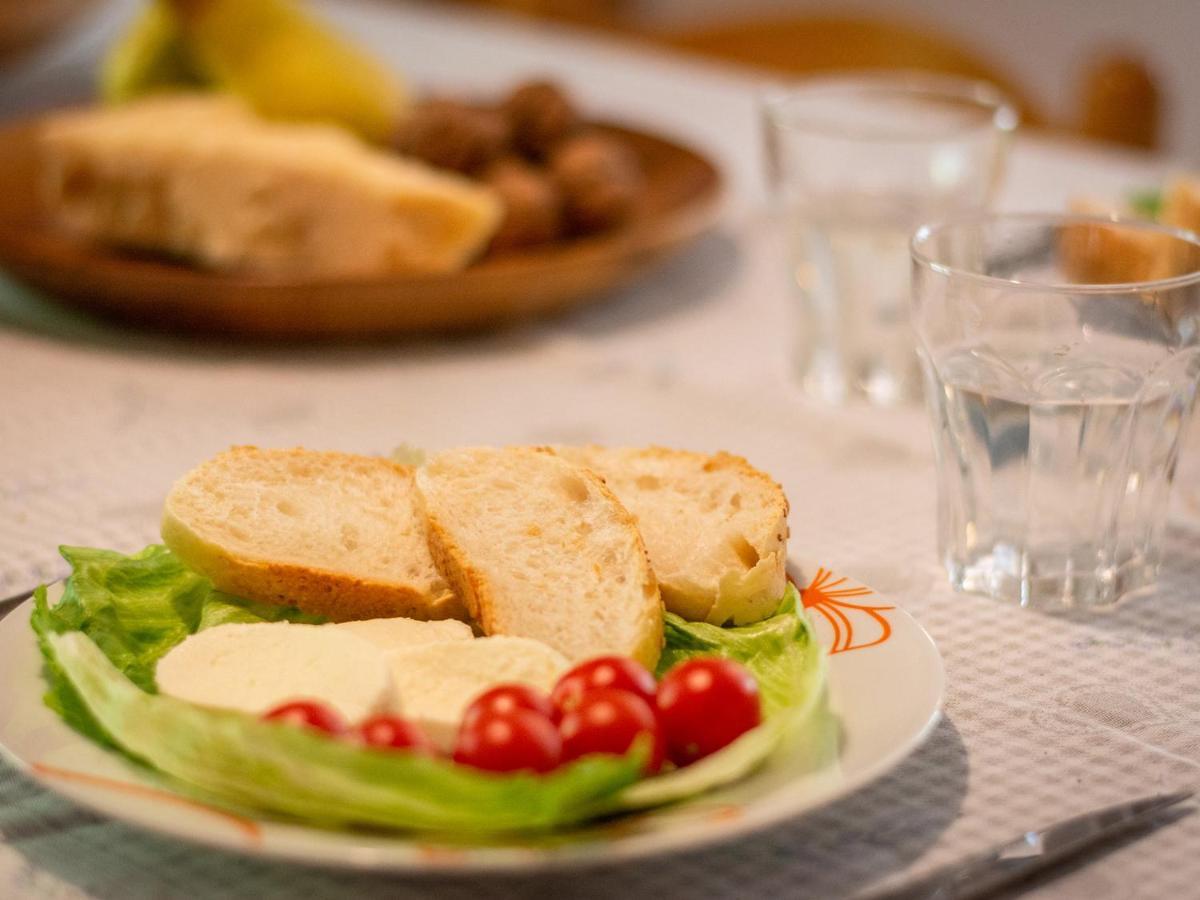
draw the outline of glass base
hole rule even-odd
[[[1132,555],[1117,565],[1097,566],[1095,555],[1082,552],[1027,554],[1012,546],[998,545],[965,561],[948,557],[943,560],[951,583],[956,590],[985,595],[1021,606],[1046,611],[1088,609],[1102,609],[1153,585],[1158,575],[1159,564],[1139,554]]]
[[[839,359],[831,357],[814,359],[808,370],[800,372],[802,386],[806,394],[830,405],[839,405],[854,401],[864,401],[875,406],[893,406],[918,403],[921,398],[921,386],[914,356],[912,367],[898,370],[881,364],[865,363],[859,368],[847,370]]]

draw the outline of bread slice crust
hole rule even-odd
[[[780,484],[741,456],[722,451],[712,454],[662,447],[626,448],[587,445],[555,448],[565,457],[596,472],[634,516],[647,545],[666,608],[688,620],[740,624],[757,621],[773,613],[785,589],[789,502]],[[702,530],[687,541],[676,536],[698,527]]]
[[[514,447],[506,448],[470,448],[436,456],[415,475],[428,528],[429,544],[434,561],[485,635],[505,634],[540,639],[576,662],[589,657],[615,653],[631,657],[653,671],[661,652],[663,637],[663,612],[661,598],[645,546],[634,519],[599,476],[562,458],[550,447]],[[467,546],[437,485],[439,459],[462,453],[475,454],[481,478],[499,454],[535,469],[547,464],[578,480],[605,506],[636,556],[636,570],[631,578],[624,575],[623,589],[636,600],[636,608],[628,611],[627,627],[636,637],[627,641],[597,642],[584,654],[545,633],[531,633],[515,623],[514,607],[522,601],[500,585],[486,562],[477,558]],[[582,541],[576,565],[593,569],[597,583],[614,576],[596,562],[586,559],[587,545]],[[543,540],[539,525],[529,524],[527,537],[532,547]],[[560,615],[579,615],[587,612],[565,606]],[[554,547],[552,552],[562,552],[562,548]]]
[[[164,542],[188,567],[210,579],[219,590],[252,600],[290,606],[336,621],[400,616],[429,620],[466,617],[461,602],[427,557],[413,562],[418,578],[400,577],[377,566],[358,571],[330,561],[317,561],[278,542],[255,542],[252,535],[243,540],[222,532],[222,524],[198,509],[207,501],[230,490],[232,477],[254,478],[253,473],[290,477],[292,484],[277,491],[273,485],[240,485],[249,495],[259,490],[286,497],[288,489],[303,490],[306,477],[374,478],[396,492],[390,499],[399,522],[406,516],[422,524],[411,504],[415,496],[411,469],[386,459],[335,452],[295,449],[273,450],[239,445],[201,464],[175,483],[163,508],[162,535]],[[351,527],[364,511],[349,504],[339,512]],[[419,542],[407,536],[417,555],[428,554],[423,532]],[[314,555],[335,561],[340,549],[330,545]],[[301,520],[290,524],[300,535],[309,524]]]

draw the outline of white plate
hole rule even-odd
[[[804,567],[805,605],[829,651],[830,705],[841,726],[836,761],[816,771],[801,755],[778,758],[742,782],[683,803],[549,838],[487,845],[448,845],[402,834],[337,832],[236,816],[197,804],[169,792],[151,775],[75,734],[42,704],[41,661],[29,623],[30,602],[0,620],[0,747],[10,761],[48,788],[98,812],[148,830],[248,854],[357,869],[415,871],[528,870],[610,862],[728,840],[815,809],[857,789],[891,769],[918,746],[937,722],[944,681],[942,661],[931,639],[911,617],[868,588],[814,565]]]

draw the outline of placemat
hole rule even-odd
[[[52,548],[63,541],[133,549],[155,538],[159,503],[171,480],[197,460],[232,442],[303,444],[382,452],[403,441],[434,447],[482,441],[653,441],[742,451],[781,480],[793,501],[792,548],[827,561],[900,601],[931,632],[947,662],[949,689],[945,718],[926,745],[884,780],[814,815],[729,846],[592,873],[541,878],[427,879],[369,877],[277,866],[175,843],[81,814],[5,768],[0,776],[0,896],[275,896],[568,895],[844,896],[887,877],[924,870],[1038,824],[1107,803],[1200,783],[1200,554],[1196,534],[1177,524],[1170,533],[1167,565],[1159,591],[1106,615],[1072,619],[1027,612],[949,591],[934,561],[932,467],[919,411],[818,412],[777,391],[749,403],[742,392],[703,391],[652,371],[633,373],[586,352],[513,355],[503,341],[477,343],[435,363],[385,351],[293,352],[251,360],[235,350],[112,346],[94,340],[68,344],[23,333],[0,333],[5,415],[0,425],[0,569],[9,588],[62,574]],[[1200,816],[1191,816],[1044,888],[1055,896],[1188,896],[1200,880]]]

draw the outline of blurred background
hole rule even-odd
[[[1000,3],[983,0],[747,0],[736,5],[712,0],[443,0],[414,6],[448,6],[532,18],[551,28],[563,25],[592,29],[769,72],[803,74],[829,69],[909,67],[984,77],[1004,87],[1022,108],[1025,123],[1114,143],[1160,150],[1184,162],[1200,162],[1200,57],[1195,52],[1195,36],[1200,33],[1200,4],[1189,0],[1153,0],[1135,5],[1121,0],[1010,0]],[[0,6],[0,51],[4,67],[0,100],[7,112],[30,109],[69,99],[81,91],[79,78],[52,77],[56,68],[95,58],[137,8],[136,0],[41,0],[33,4],[10,1]],[[313,3],[318,10],[337,8],[338,0]]]

